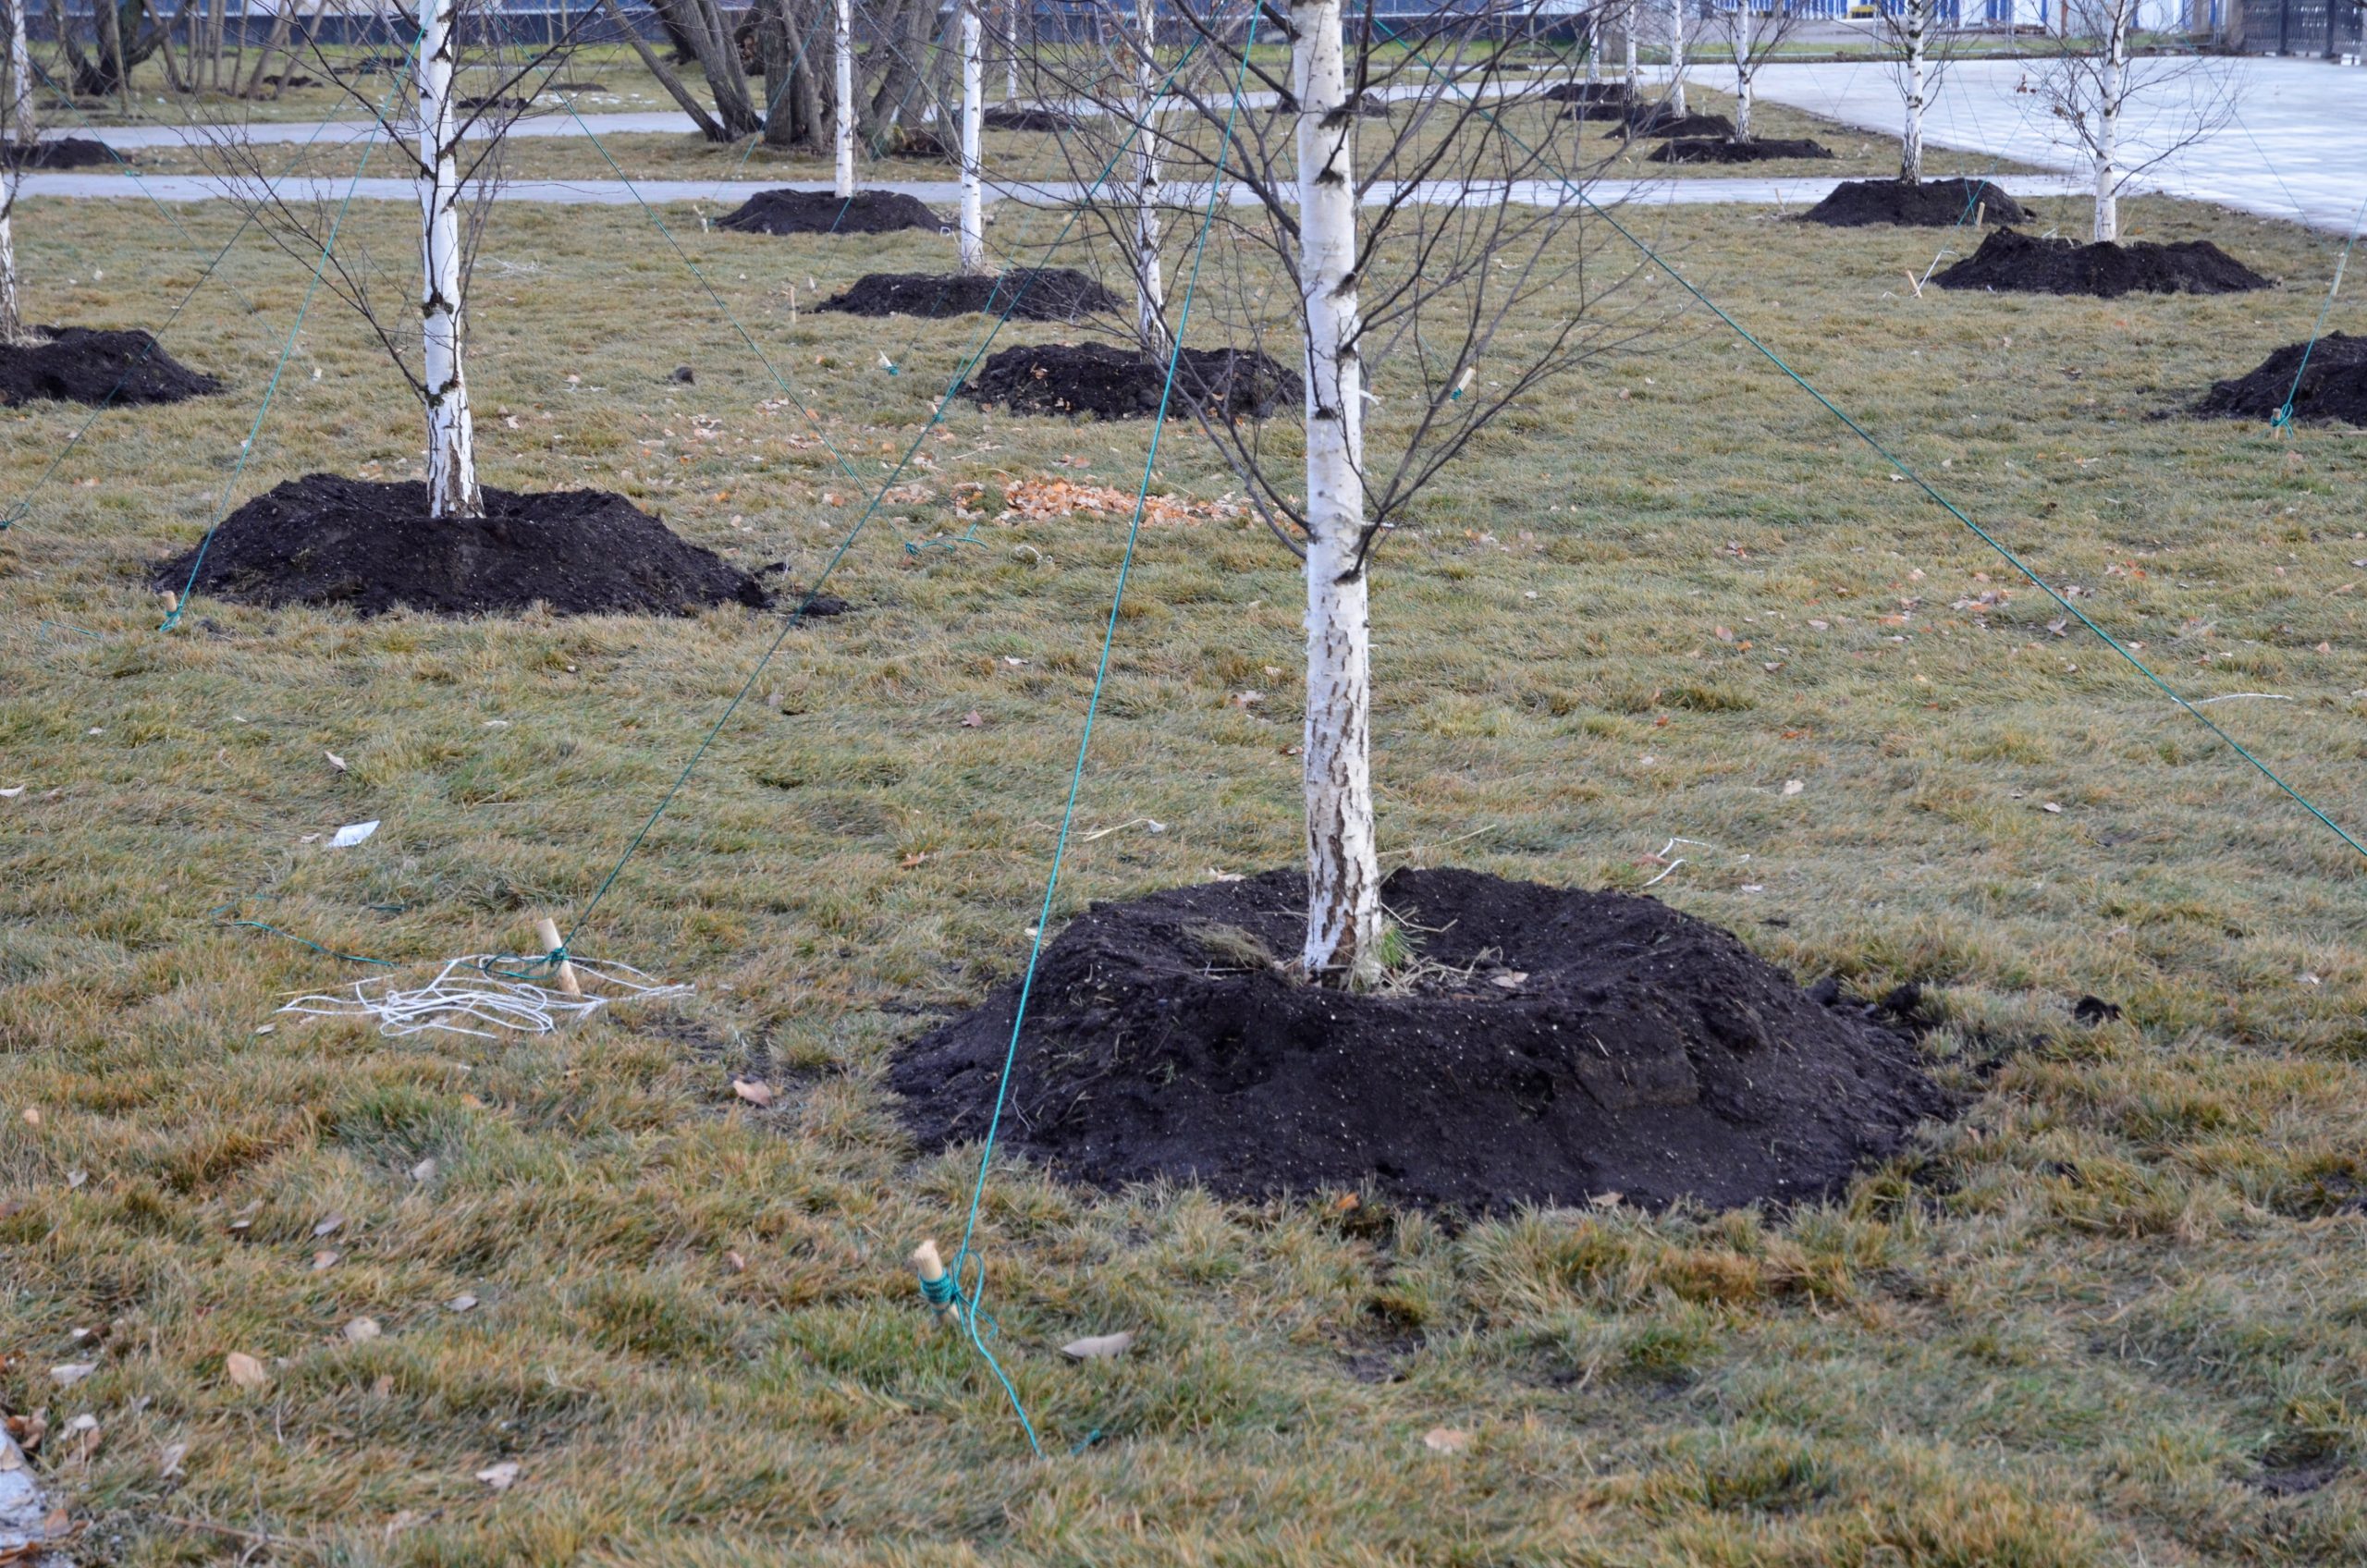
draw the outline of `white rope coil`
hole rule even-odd
[[[548,962],[543,955],[478,954],[452,959],[423,986],[399,989],[397,976],[361,981],[338,994],[306,994],[288,1002],[279,1011],[311,1016],[375,1018],[381,1034],[399,1036],[434,1030],[496,1039],[497,1030],[541,1035],[615,1003],[658,1000],[691,994],[691,985],[661,983],[628,965],[569,956],[583,992],[580,996],[517,977],[517,972]]]

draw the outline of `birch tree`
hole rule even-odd
[[[1683,117],[1687,112],[1685,77],[1686,22],[1685,10],[1686,0],[1668,0],[1667,12],[1668,44],[1670,61],[1670,85],[1667,101],[1669,113]]]
[[[1095,67],[1048,51],[1035,61],[1066,103],[1086,109],[1061,142],[1081,179],[1115,166],[1133,138],[1151,141],[1159,158],[1155,192],[1085,207],[1114,256],[1136,274],[1138,346],[1173,376],[1173,415],[1191,419],[1241,481],[1261,520],[1302,560],[1306,714],[1300,744],[1308,903],[1297,968],[1311,981],[1347,987],[1372,985],[1384,963],[1371,757],[1373,700],[1369,581],[1380,548],[1417,499],[1496,417],[1638,325],[1604,308],[1635,270],[1604,261],[1608,227],[1587,223],[1577,195],[1562,182],[1566,146],[1512,136],[1498,115],[1531,86],[1509,40],[1489,36],[1486,18],[1440,12],[1417,40],[1343,24],[1343,0],[1291,0],[1289,6],[1170,12],[1195,43],[1174,67],[1147,78],[1144,3],[1113,47],[1131,56]],[[1191,360],[1167,357],[1187,320],[1202,361],[1294,360],[1300,396],[1294,414],[1233,398]],[[1199,288],[1172,300],[1156,288],[1140,213],[1153,206],[1176,242],[1194,244]],[[1235,90],[1290,95],[1280,114],[1241,105]],[[1286,30],[1290,62],[1278,81],[1260,55]],[[1367,94],[1392,104],[1387,119],[1358,112]],[[1498,336],[1508,321],[1523,328],[1518,350]]]
[[[419,120],[418,185],[423,220],[423,276],[420,304],[424,344],[423,386],[428,430],[427,462],[429,515],[434,519],[479,517],[484,513],[474,461],[473,431],[464,374],[462,304],[464,279],[459,206],[463,198],[459,165],[459,121],[453,102],[454,58],[459,45],[459,0],[420,0],[416,103]]]
[[[1788,0],[1737,0],[1731,10],[1720,13],[1720,24],[1731,49],[1736,82],[1735,141],[1751,141],[1755,77],[1765,63],[1775,55],[1797,30],[1803,14]],[[1910,4],[1929,5],[1932,0],[1909,0]]]
[[[833,40],[833,122],[835,193],[841,201],[851,200],[854,193],[854,161],[853,53],[851,0],[835,0]]]
[[[23,325],[13,239],[13,210],[36,135],[28,40],[24,21],[25,0],[0,0],[7,8],[6,31],[10,67],[6,90],[8,153],[0,163],[0,345],[21,346],[36,338]]]
[[[958,260],[960,270],[966,276],[983,276],[988,271],[984,243],[981,178],[981,130],[984,112],[981,48],[981,21],[975,0],[958,0],[962,77],[960,142],[961,196],[959,216]],[[851,182],[851,166],[841,177]]]
[[[2227,60],[2204,56],[2152,58],[2132,70],[2129,43],[2139,23],[2140,0],[2073,0],[2065,14],[2066,32],[2031,77],[2032,87],[2060,128],[2057,139],[2083,152],[2091,165],[2093,202],[2092,240],[2100,243],[2118,239],[2118,196],[2130,180],[2227,125],[2237,108],[2236,79]],[[2141,140],[2128,137],[2133,110],[2143,128]]]
[[[1136,287],[1137,339],[1154,353],[1168,345],[1164,322],[1165,300],[1160,255],[1159,188],[1161,167],[1159,142],[1156,0],[1138,0],[1133,44],[1136,53],[1134,119],[1140,131],[1135,140],[1135,253],[1134,270]]]

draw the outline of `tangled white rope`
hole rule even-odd
[[[382,1034],[399,1036],[432,1030],[494,1038],[496,1030],[542,1035],[614,1003],[658,1000],[691,994],[693,986],[662,983],[626,964],[570,958],[583,994],[574,994],[523,979],[518,972],[547,962],[538,955],[478,954],[451,959],[426,986],[399,989],[397,976],[361,981],[340,993],[300,995],[277,1011],[287,1014],[376,1018]]]

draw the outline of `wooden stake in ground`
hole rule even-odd
[[[1299,98],[1296,141],[1301,239],[1299,269],[1305,320],[1306,670],[1304,773],[1308,837],[1309,925],[1301,959],[1309,976],[1359,987],[1378,978],[1380,915],[1369,753],[1370,668],[1362,437],[1363,386],[1357,281],[1356,190],[1351,158],[1355,123],[1344,69],[1341,0],[1295,0],[1291,8],[1294,80]]]
[[[536,928],[537,938],[545,956],[560,951],[563,946],[561,936],[554,921],[548,917],[538,919]],[[563,959],[557,967],[556,977],[559,988],[568,995],[579,997],[583,994],[578,977],[570,962]]]
[[[946,1270],[933,1240],[924,1240],[910,1256],[925,1291],[946,1279]],[[958,1312],[950,1303],[940,1309],[945,1321],[951,1322],[958,1321]]]
[[[959,219],[958,261],[960,271],[966,276],[984,276],[987,270],[984,248],[980,150],[983,113],[983,83],[980,44],[981,22],[975,0],[962,0],[959,24],[963,93],[961,112],[960,152],[961,195]]]
[[[423,374],[428,425],[428,498],[430,518],[471,518],[484,515],[473,459],[472,425],[461,361],[463,272],[458,207],[462,196],[457,159],[458,130],[452,100],[455,55],[459,47],[458,0],[419,0],[420,42],[416,73],[420,133],[417,182],[422,208],[423,276],[421,307],[424,342]]]
[[[834,40],[834,94],[835,194],[842,201],[851,200],[854,193],[854,153],[855,107],[853,103],[851,0],[836,0]]]

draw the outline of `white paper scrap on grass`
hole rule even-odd
[[[329,848],[353,847],[368,839],[381,825],[379,820],[374,820],[345,826],[338,828],[329,841]]]

